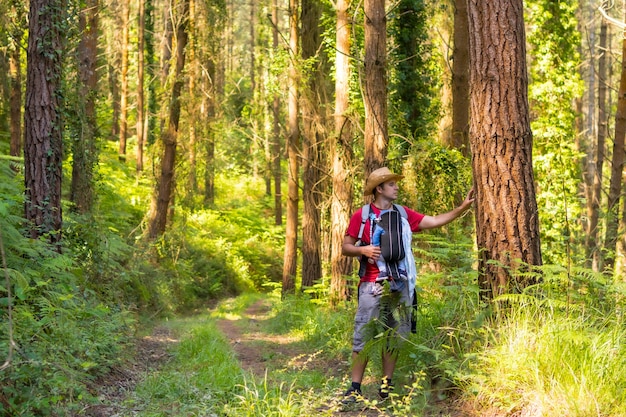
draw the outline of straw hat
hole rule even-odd
[[[382,167],[371,172],[366,180],[366,184],[364,190],[364,195],[366,196],[372,194],[374,189],[379,185],[385,182],[393,180],[401,180],[405,176],[392,173],[387,167]]]

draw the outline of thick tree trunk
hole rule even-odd
[[[338,0],[336,4],[336,40],[335,77],[335,130],[333,140],[330,141],[330,152],[332,160],[332,183],[331,218],[331,276],[330,297],[332,305],[347,299],[350,293],[345,278],[351,274],[353,267],[353,259],[342,255],[342,244],[348,224],[352,208],[353,195],[350,170],[352,166],[354,157],[352,147],[352,141],[353,129],[351,121],[347,113],[349,109],[350,53],[350,22],[348,11],[350,4],[350,0]]]
[[[98,47],[99,5],[99,0],[87,0],[79,18],[79,24],[82,35],[79,45],[79,75],[81,83],[79,100],[83,111],[78,140],[73,141],[72,148],[73,155],[72,176],[70,198],[77,212],[82,213],[88,213],[92,209],[94,195],[93,172],[97,159],[96,143],[97,131],[96,101],[98,81],[97,62]]]
[[[295,292],[295,280],[297,268],[297,240],[298,218],[299,189],[299,138],[300,134],[298,123],[298,83],[297,60],[299,55],[298,46],[298,0],[290,0],[289,7],[289,21],[290,35],[289,39],[291,59],[289,69],[288,110],[288,158],[289,162],[288,173],[288,189],[287,210],[284,259],[282,281],[282,295]]]
[[[279,94],[275,93],[272,103],[272,124],[273,128],[272,145],[272,174],[274,185],[274,216],[276,225],[282,225],[282,197],[281,152],[280,108],[281,104]],[[272,41],[273,52],[277,53],[279,45],[278,39],[279,35],[278,30],[279,21],[278,14],[278,0],[273,0],[272,7],[272,20],[273,24]]]
[[[385,163],[387,153],[388,137],[387,104],[387,85],[386,68],[387,62],[386,39],[386,21],[385,0],[365,0],[364,4],[365,20],[365,75],[364,96],[365,118],[365,143],[364,170],[365,176]]]
[[[473,156],[473,167],[477,205],[476,211],[477,241],[479,253],[479,283],[486,297],[517,290],[534,281],[530,278],[520,278],[516,273],[542,264],[538,217],[532,167],[532,134],[530,128],[527,85],[528,81],[525,58],[525,38],[522,0],[469,0],[468,4],[470,43],[470,75],[471,97],[470,134]]]
[[[63,0],[32,0],[30,4],[29,19],[29,34],[27,54],[27,74],[24,119],[25,141],[25,188],[26,192],[25,217],[30,223],[29,228],[30,236],[34,239],[47,235],[48,239],[60,249],[62,218],[61,193],[62,178],[63,132],[61,93],[64,49],[64,32],[66,4]]]
[[[452,69],[452,146],[460,151],[466,156],[470,156],[469,141],[469,36],[467,6],[467,0],[455,0],[454,29],[454,47]]]
[[[119,160],[126,160],[126,148],[128,124],[128,98],[129,94],[128,87],[128,78],[129,56],[128,52],[129,46],[130,7],[130,0],[123,0],[122,3],[121,54],[121,67],[120,80],[121,84],[120,93],[120,118],[119,141]]]
[[[161,171],[157,187],[157,191],[149,224],[148,236],[153,239],[164,233],[166,229],[170,204],[173,195],[178,131],[181,109],[181,94],[184,84],[183,73],[185,62],[185,49],[188,39],[187,29],[189,12],[189,0],[182,0],[176,35],[176,62],[173,87],[170,101],[169,116],[166,130],[162,132],[163,154],[161,161]]]

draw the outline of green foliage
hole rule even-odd
[[[271,204],[263,195],[264,189],[260,180],[253,180],[232,173],[217,176],[216,183],[218,190],[229,188],[229,194],[218,192],[214,209],[206,209],[190,212],[184,207],[177,207],[177,216],[169,232],[153,244],[157,265],[152,266],[162,272],[155,277],[154,286],[159,303],[171,311],[194,309],[214,299],[253,290],[263,291],[268,283],[282,280],[282,254],[283,246],[280,227],[274,226]]]
[[[423,384],[425,398],[445,398],[448,389],[457,384],[467,370],[466,355],[470,352],[477,338],[476,332],[481,323],[479,315],[482,307],[479,302],[476,270],[471,266],[474,262],[471,237],[459,235],[453,239],[426,233],[416,235],[415,255],[418,266],[416,333],[410,337],[404,356],[398,365],[399,371],[409,376],[417,372],[426,372]]]
[[[390,81],[390,138],[389,160],[400,159],[407,153],[413,140],[418,141],[428,138],[436,131],[436,124],[440,116],[440,99],[441,75],[437,57],[429,38],[429,24],[432,17],[423,0],[400,0],[389,14],[389,27],[391,48],[390,59],[391,70]]]
[[[268,320],[268,331],[278,334],[289,334],[303,338],[311,351],[322,350],[328,355],[341,358],[349,354],[351,346],[353,315],[345,313],[346,308],[350,311],[355,307],[352,303],[338,307],[338,311],[344,313],[338,314],[336,310],[331,310],[326,301],[322,304],[317,300],[302,295],[286,297],[280,302],[273,303],[273,317]]]
[[[573,107],[575,100],[583,95],[583,83],[579,74],[580,60],[579,52],[581,40],[576,17],[578,2],[571,2],[534,0],[526,3],[528,18],[532,24],[529,28],[528,41],[531,47],[529,98],[533,118],[531,122],[534,138],[534,168],[537,185],[537,200],[539,208],[544,263],[566,264],[570,255],[575,263],[583,260],[584,250],[569,250],[571,246],[580,247],[583,235],[582,224],[576,220],[581,218],[582,206],[578,195],[581,176],[581,163],[582,153],[577,149],[575,121],[578,115]]]
[[[90,380],[104,372],[122,357],[133,320],[126,312],[101,302],[89,288],[82,285],[78,277],[83,271],[70,255],[58,253],[43,241],[28,239],[22,233],[25,221],[21,215],[23,200],[19,179],[4,162],[0,167],[0,195],[4,196],[0,204],[0,226],[2,230],[2,241],[13,298],[8,299],[8,290],[3,279],[0,285],[0,356],[6,359],[9,351],[8,326],[12,325],[15,350],[8,368],[0,372],[0,415],[49,415],[61,410],[74,410],[80,401],[90,399]],[[8,320],[9,302],[12,307],[12,321]]]
[[[405,177],[402,182],[402,193],[401,197],[402,203],[423,213],[433,215],[449,211],[463,200],[471,187],[471,168],[469,159],[465,158],[458,150],[447,148],[435,142],[420,141],[412,148],[402,171]]]
[[[495,301],[503,307],[498,324],[491,328],[481,349],[478,349],[472,377],[468,379],[468,391],[473,391],[479,401],[522,414],[583,416],[592,415],[621,416],[626,398],[622,388],[626,382],[622,369],[626,357],[624,324],[623,319],[624,298],[623,285],[609,282],[601,275],[581,268],[570,271],[558,266],[543,267],[544,283],[530,289],[524,294],[504,296]]]
[[[141,223],[145,209],[149,204],[149,184],[145,179],[135,180],[133,170],[117,159],[117,150],[108,141],[104,146],[97,174],[96,188],[98,197],[90,214],[79,215],[67,210],[64,219],[64,244],[74,259],[81,284],[98,294],[99,298],[123,306],[159,308],[155,299],[155,293],[146,277],[151,277],[153,273],[146,250],[135,244],[139,241],[141,230],[136,226]]]

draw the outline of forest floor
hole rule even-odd
[[[243,370],[252,374],[262,380],[269,370],[283,369],[287,367],[302,369],[312,369],[327,373],[328,377],[340,378],[349,373],[348,361],[330,361],[310,351],[305,351],[306,347],[292,341],[287,336],[265,333],[259,322],[266,319],[271,307],[261,300],[253,304],[245,310],[242,319],[247,323],[243,327],[240,322],[224,319],[217,320],[218,327],[229,342]],[[141,337],[137,341],[134,359],[123,367],[115,369],[105,377],[99,380],[95,388],[101,400],[101,405],[91,406],[79,415],[93,417],[109,417],[120,413],[117,404],[123,404],[124,400],[145,377],[150,372],[159,368],[167,362],[171,356],[171,347],[177,342],[167,327],[156,327],[151,335]],[[429,405],[430,411],[422,417],[477,417],[478,415],[470,410],[469,406],[453,399],[449,399]],[[336,393],[337,401],[323,410],[326,416],[331,410],[334,417],[376,417],[390,414],[375,408],[359,407],[347,411],[341,409],[339,403],[340,393]],[[497,417],[495,413],[487,415],[480,413],[481,417]],[[364,383],[374,386],[375,381],[366,379]]]

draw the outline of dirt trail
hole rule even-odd
[[[289,370],[318,370],[326,373],[330,377],[341,377],[350,373],[347,361],[329,361],[287,336],[266,333],[262,332],[262,321],[269,319],[271,307],[266,300],[260,300],[247,308],[238,320],[221,319],[217,321],[217,326],[231,344],[233,350],[243,369],[261,379],[267,375],[271,376],[274,371]],[[157,327],[151,335],[140,338],[137,343],[133,362],[120,365],[94,383],[94,388],[101,400],[101,404],[91,406],[82,412],[80,416],[97,417],[108,417],[119,413],[125,398],[148,373],[164,365],[171,356],[170,352],[172,345],[178,342],[166,327]],[[339,406],[335,403],[325,408],[321,414],[326,415],[332,410],[332,415],[339,417],[371,417],[389,415],[373,409],[346,411],[339,411]],[[472,414],[453,404],[441,404],[430,417],[439,416],[472,417]]]
[[[178,343],[178,340],[174,339],[170,330],[165,327],[156,327],[151,335],[143,336],[137,340],[132,360],[118,365],[107,374],[94,382],[93,389],[97,393],[102,403],[89,406],[80,416],[97,417],[108,417],[118,414],[122,409],[121,405],[128,395],[145,376],[151,371],[157,369],[167,362],[171,356],[169,350],[173,344]]]
[[[347,361],[330,363],[288,338],[282,335],[273,335],[261,332],[260,322],[268,319],[271,308],[267,301],[261,300],[249,306],[238,321],[224,319],[218,320],[217,325],[230,343],[243,369],[261,378],[265,377],[267,371],[289,368],[306,369],[315,369],[327,371],[329,376],[340,377],[349,373],[349,365]],[[474,417],[467,404],[458,404],[453,401],[449,400],[440,403],[433,407],[433,411],[424,417],[446,416],[463,417]],[[326,408],[324,415],[328,415],[329,410],[333,409],[333,416],[340,417],[368,417],[389,416],[391,414],[372,409],[341,411],[337,403]],[[497,414],[481,415],[481,417],[497,417]],[[369,383],[374,381],[365,381]]]
[[[239,321],[222,319],[217,322],[218,327],[229,341],[243,369],[255,375],[260,378],[264,378],[266,371],[283,369],[287,368],[300,370],[309,369],[315,369],[325,372],[330,376],[341,377],[349,372],[347,362],[334,361],[330,362],[322,358],[315,352],[311,352],[284,335],[271,335],[260,331],[260,321],[268,319],[271,308],[263,299],[249,306]],[[383,415],[376,410],[371,409],[348,411],[338,411],[339,405],[334,403],[324,410],[324,416],[332,409],[334,416],[349,417],[371,417]]]

